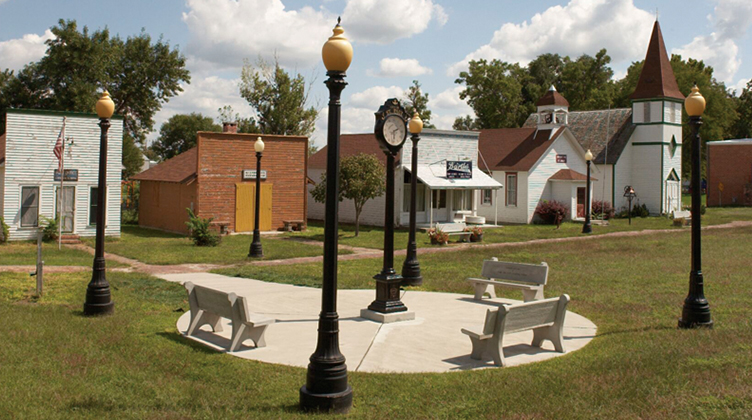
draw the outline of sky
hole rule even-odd
[[[715,69],[714,76],[738,93],[752,77],[752,0],[494,0],[169,0],[0,0],[0,69],[17,70],[45,55],[45,41],[53,37],[49,30],[61,19],[74,20],[92,30],[107,28],[123,38],[145,31],[157,40],[160,36],[183,53],[192,77],[182,93],[165,104],[155,117],[157,132],[162,123],[175,114],[197,112],[216,119],[219,108],[228,105],[243,116],[251,116],[253,111],[239,93],[238,84],[243,63],[277,59],[286,70],[303,75],[311,84],[310,103],[321,110],[312,139],[317,146],[325,145],[328,93],[323,83],[326,71],[321,60],[321,48],[331,34],[338,15],[354,50],[353,62],[347,72],[348,87],[342,93],[342,133],[363,133],[373,131],[374,113],[387,98],[402,97],[414,79],[420,81],[424,93],[428,93],[433,123],[440,129],[450,129],[456,116],[473,115],[470,107],[459,98],[458,75],[472,59],[498,59],[525,65],[542,53],[557,53],[575,58],[583,54],[595,55],[602,47],[607,49],[616,78],[622,78],[631,63],[643,59],[657,14],[668,52],[703,60]],[[157,138],[156,130],[148,139]]]

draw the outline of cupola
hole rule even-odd
[[[538,122],[537,127],[540,129],[551,129],[568,124],[568,111],[569,103],[556,89],[553,84],[545,95],[540,98],[536,104],[537,108]]]

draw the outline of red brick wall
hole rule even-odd
[[[185,224],[188,220],[186,208],[190,208],[193,203],[194,212],[196,208],[196,183],[184,184],[154,181],[140,181],[139,213],[139,226],[150,227],[168,231],[187,234],[188,230]]]
[[[752,183],[752,142],[739,144],[721,144],[708,146],[708,167],[707,206],[729,205],[734,204],[741,205],[745,204],[744,193],[744,185]],[[719,183],[723,183],[724,190],[719,194]]]
[[[242,169],[256,169],[256,159],[254,147],[258,134],[232,134],[199,132],[198,137],[198,200],[201,217],[213,217],[217,221],[227,221],[229,231],[235,231],[235,211],[236,183],[255,183],[255,180],[242,181]],[[267,171],[267,179],[260,182],[273,184],[272,229],[276,230],[283,227],[283,220],[305,220],[307,209],[306,174],[308,142],[307,137],[261,135],[265,145],[260,169]]]

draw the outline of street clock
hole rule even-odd
[[[380,147],[387,153],[394,155],[400,151],[407,137],[407,123],[410,117],[400,103],[397,98],[387,99],[375,114],[375,127],[374,131]]]

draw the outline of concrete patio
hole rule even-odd
[[[460,332],[461,328],[475,326],[483,322],[487,308],[516,301],[505,299],[474,301],[471,295],[414,291],[403,292],[401,299],[408,308],[416,314],[415,320],[384,324],[377,323],[360,317],[360,311],[373,301],[375,294],[373,290],[339,290],[338,295],[338,311],[340,318],[340,348],[347,360],[348,370],[363,372],[445,372],[494,367],[492,360],[474,360],[470,358],[471,344],[469,338]],[[276,320],[266,331],[267,347],[255,349],[249,340],[239,351],[229,354],[242,358],[301,367],[306,367],[317,343],[317,325],[321,302],[321,289],[272,283],[207,273],[161,274],[164,280],[183,283],[187,281],[248,297],[250,310]],[[504,353],[508,366],[512,366],[541,361],[565,355],[556,352],[547,340],[541,348],[531,347],[532,331],[507,335],[504,339]],[[568,310],[566,317],[564,332],[565,347],[568,353],[581,349],[596,336],[596,326],[589,320]],[[208,326],[203,327],[204,331],[189,338],[222,352],[228,346],[231,329],[228,320],[223,319],[224,331],[218,334],[211,333]],[[177,329],[184,335],[188,328],[189,314],[185,313],[177,321]]]

